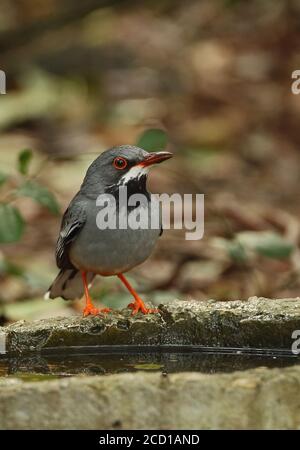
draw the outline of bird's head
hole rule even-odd
[[[99,190],[107,190],[116,188],[130,184],[132,186],[136,185],[138,189],[145,186],[147,175],[150,167],[172,157],[172,153],[163,151],[150,153],[138,147],[126,145],[114,147],[102,153],[91,165],[88,170],[81,189],[91,194],[95,193],[99,193]]]

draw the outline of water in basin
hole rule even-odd
[[[17,377],[27,381],[38,381],[71,376],[100,375],[106,375],[116,373],[141,371],[156,371],[164,374],[188,371],[194,371],[204,373],[227,373],[239,370],[244,370],[263,366],[268,368],[283,367],[300,364],[300,358],[286,351],[274,350],[236,349],[217,349],[192,347],[160,348],[138,348],[123,346],[125,347],[93,348],[53,349],[40,355],[15,356],[1,355],[0,360],[0,377]]]

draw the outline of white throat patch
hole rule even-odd
[[[149,167],[144,167],[140,165],[135,165],[122,177],[121,178],[118,184],[118,185],[122,184],[121,185],[127,184],[130,180],[134,179],[138,179],[142,176],[147,174],[149,169]]]

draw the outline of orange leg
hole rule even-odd
[[[101,308],[101,309],[94,307],[90,296],[85,272],[81,272],[84,288],[86,303],[83,313],[84,316],[92,315],[96,315],[102,313],[107,313],[111,311],[111,309],[109,308]]]
[[[132,308],[132,315],[136,315],[140,310],[143,314],[156,313],[158,312],[158,309],[153,309],[147,308],[143,301],[142,300],[124,276],[123,274],[119,274],[117,275],[122,282],[133,296],[135,300],[134,302],[129,304],[128,307]]]

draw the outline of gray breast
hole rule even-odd
[[[159,205],[152,201],[146,205],[140,206],[130,211],[128,219],[129,225],[133,225],[142,218],[145,218],[148,214],[148,221],[142,223],[144,228],[133,229],[129,227],[125,229],[99,229],[96,222],[97,215],[100,209],[95,203],[90,205],[86,223],[77,238],[72,245],[70,251],[70,259],[74,265],[79,269],[88,271],[104,275],[113,275],[127,271],[146,260],[151,253],[160,234],[160,216]],[[119,223],[120,214],[116,211],[116,222]],[[155,228],[151,228],[151,223],[155,226]]]

